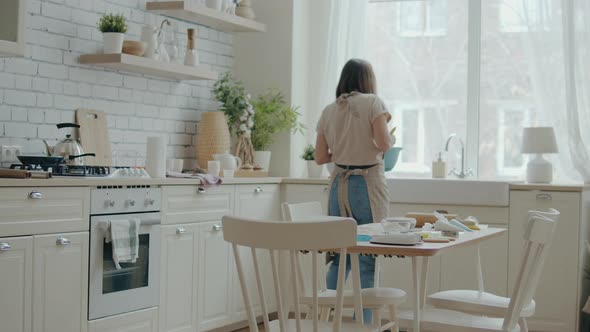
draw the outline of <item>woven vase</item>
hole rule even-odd
[[[208,168],[208,161],[213,160],[213,155],[230,151],[231,144],[230,139],[230,134],[226,118],[223,112],[204,112],[198,125],[197,133],[196,154],[198,163],[201,168]]]

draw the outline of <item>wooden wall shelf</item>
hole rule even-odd
[[[207,26],[224,31],[235,32],[266,32],[266,25],[262,23],[247,19],[234,15],[227,14],[216,10],[199,5],[193,4],[188,1],[161,1],[159,2],[146,2],[146,9],[160,14],[166,16],[176,18],[182,20]]]
[[[169,63],[158,61],[148,58],[118,53],[120,54],[95,54],[81,55],[79,61],[82,64],[93,65],[111,68],[119,70],[138,73],[153,76],[177,80],[216,80],[218,77],[218,73],[203,66],[192,67],[174,63]]]

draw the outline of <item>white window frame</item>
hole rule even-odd
[[[549,20],[551,19],[550,10],[552,0],[512,0],[512,1],[516,2],[517,8],[514,8],[512,4],[503,3],[498,9],[498,17],[499,31],[506,33],[523,33],[529,31],[529,24],[527,24],[527,20],[533,20],[531,26],[534,31],[545,31],[549,30]],[[515,10],[515,15],[519,15],[522,17],[519,25],[506,26],[504,23],[503,14],[503,10]],[[545,12],[535,16],[526,17],[529,15],[526,7],[536,3],[540,6],[548,6]],[[539,10],[544,11],[541,7]],[[547,1],[550,3],[545,3]]]
[[[496,171],[497,177],[505,178],[514,177],[521,177],[525,170],[528,159],[526,155],[523,156],[523,164],[519,167],[508,167],[504,166],[505,159],[504,158],[505,147],[503,143],[505,131],[505,125],[504,127],[506,113],[509,112],[520,111],[524,113],[524,118],[523,127],[530,126],[532,121],[532,113],[533,115],[532,105],[521,102],[507,102],[501,101],[497,109],[498,110],[497,127],[497,139],[496,144],[497,148],[496,153]]]
[[[444,29],[434,29],[431,25],[431,11],[429,7],[427,7],[425,20],[426,20],[425,30],[418,30],[404,29],[401,24],[401,8],[405,3],[412,2],[411,0],[394,0],[397,4],[397,8],[396,12],[397,16],[396,23],[397,21],[397,34],[402,37],[407,37],[411,38],[420,37],[439,37],[446,36],[448,28],[448,19],[446,22]],[[416,2],[424,2],[421,0],[417,0]],[[435,0],[438,1],[446,1],[448,0]],[[448,8],[448,2],[447,3],[447,10]]]

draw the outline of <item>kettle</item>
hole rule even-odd
[[[84,165],[84,157],[89,156],[95,156],[95,153],[84,153],[82,146],[78,141],[72,138],[72,135],[68,134],[66,138],[57,143],[53,148],[44,139],[43,141],[46,147],[47,152],[48,156],[61,156],[66,160],[66,164],[71,165]],[[56,125],[58,129],[71,127],[74,128],[80,128],[79,124],[69,123],[61,123]]]
[[[238,169],[242,166],[242,162],[240,158],[232,155],[227,152],[223,152],[225,153],[218,154],[214,154],[213,156],[214,160],[216,160],[220,161],[222,171],[223,170],[227,169],[229,170],[233,170]]]

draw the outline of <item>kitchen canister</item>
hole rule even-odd
[[[166,178],[166,162],[167,148],[166,139],[160,135],[156,137],[147,137],[146,158],[146,170],[150,177],[155,178]]]
[[[207,167],[209,161],[214,159],[214,155],[223,153],[231,150],[230,134],[225,115],[223,112],[204,112],[198,125],[197,131],[196,154],[198,163],[200,167]]]

